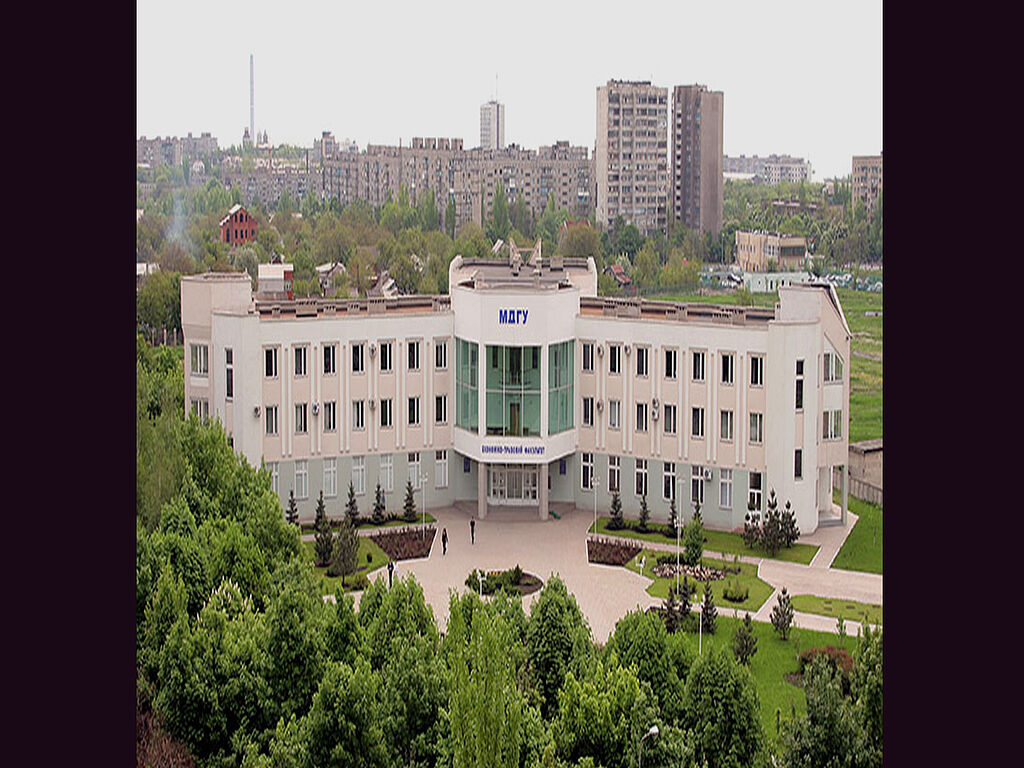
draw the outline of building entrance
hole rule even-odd
[[[518,505],[538,505],[538,467],[527,465],[487,465],[487,499],[489,504]]]

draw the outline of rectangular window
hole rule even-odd
[[[206,399],[191,399],[191,413],[204,422],[209,420],[209,401]]]
[[[675,497],[676,483],[676,474],[674,462],[665,462],[663,469],[663,500],[670,501]]]
[[[705,380],[705,352],[701,351],[694,351],[692,354],[692,380],[700,382]]]
[[[420,423],[420,398],[418,396],[408,398],[408,422],[409,426],[418,426]]]
[[[387,373],[392,372],[393,368],[392,351],[392,342],[380,342],[380,369],[381,373]]]
[[[761,444],[763,441],[763,413],[750,412],[750,421],[749,440],[750,444]]]
[[[647,418],[648,412],[646,403],[636,403],[636,424],[635,428],[637,432],[647,432]]]
[[[269,348],[265,350],[265,378],[277,378],[278,374],[278,352],[277,348]]]
[[[478,344],[460,339],[456,339],[456,423],[458,427],[476,432],[478,428],[478,389],[479,385],[478,376],[478,361],[479,349]]]
[[[447,395],[439,395],[435,397],[435,424],[447,424]]]
[[[734,415],[732,410],[720,410],[720,438],[722,441],[731,442],[733,439]]]
[[[302,434],[307,432],[307,403],[295,403],[295,428],[294,430],[296,434]]]
[[[337,428],[337,418],[336,401],[328,401],[323,404],[324,414],[324,432],[334,432]]]
[[[756,511],[760,511],[762,507],[762,474],[759,472],[750,472],[748,478],[748,510]]]
[[[448,454],[447,450],[437,450],[435,453],[435,488],[446,488],[448,485]]]
[[[324,375],[335,375],[337,368],[337,345],[332,344],[323,346],[323,371]]]
[[[354,493],[358,495],[366,494],[366,475],[365,456],[354,456],[352,459],[352,474],[351,479],[353,487]]]
[[[325,497],[336,497],[337,493],[337,459],[333,457],[324,458],[323,471],[323,488]]]
[[[594,355],[594,346],[593,342],[584,342],[582,346],[582,370],[585,372],[592,372],[594,369],[593,363]]]
[[[307,347],[303,346],[294,348],[294,375],[297,377],[306,376],[307,370]]]
[[[264,410],[265,414],[265,432],[267,436],[278,435],[278,406],[274,405],[275,406],[265,406]]]
[[[361,400],[357,400],[352,402],[353,408],[352,430],[361,430],[365,429],[365,401]]]
[[[592,482],[594,463],[592,453],[583,452],[581,455],[581,488],[584,490],[590,490],[593,486]]]
[[[413,371],[418,371],[420,367],[420,342],[416,340],[407,342],[408,360],[408,370]]]
[[[616,456],[609,456],[608,481],[608,486],[609,492],[618,492],[620,489],[620,457]]]
[[[577,376],[574,364],[575,345],[573,341],[567,341],[549,345],[548,390],[548,434],[553,435],[574,428],[574,382]],[[524,386],[523,391],[524,409],[527,416],[527,425],[532,421],[539,427],[536,433],[531,430],[532,434],[539,434],[540,376],[539,366],[534,366],[536,370],[537,394],[535,399],[530,393],[529,380],[534,378],[528,367],[524,371]],[[516,368],[516,347],[509,349],[509,364],[514,377]],[[515,399],[517,395],[513,386],[513,390],[505,389],[506,408],[516,407],[513,400],[508,399],[510,395]],[[539,363],[539,347],[527,348],[534,350],[530,356]],[[530,418],[531,400],[536,403],[536,417]],[[488,420],[490,423],[490,404],[488,410]],[[488,399],[492,396],[489,390]],[[513,428],[512,434],[517,434]]]
[[[435,370],[447,370],[447,341],[443,339],[441,340],[435,340]]]
[[[636,497],[642,497],[647,495],[647,461],[643,459],[635,459],[635,487]]]
[[[670,404],[666,404],[664,407],[664,432],[668,435],[673,435],[677,433],[677,406]]]
[[[721,508],[728,509],[732,509],[732,481],[733,471],[730,469],[720,469],[720,500],[719,504]]]
[[[233,351],[229,348],[225,348],[226,376],[226,398],[229,400],[233,398]]]
[[[352,345],[352,372],[358,374],[365,373],[365,343],[357,343]]]
[[[380,428],[390,428],[393,426],[392,399],[389,398],[380,400]]]
[[[620,429],[621,417],[621,401],[617,400],[609,400],[609,428],[616,430]]]
[[[609,374],[619,374],[621,371],[621,355],[622,349],[621,345],[615,344],[609,346]]]
[[[764,365],[764,356],[752,356],[750,362],[750,383],[752,387],[763,387]]]
[[[802,449],[796,449],[794,453],[794,479],[802,479]]]
[[[824,355],[823,369],[824,367],[824,382],[828,383],[837,382],[842,382],[843,378],[843,366],[842,359],[837,355],[826,351]]]
[[[393,455],[389,454],[382,454],[380,457],[380,481],[383,492],[389,493],[393,491],[394,485],[393,460]]]
[[[721,356],[721,384],[730,385],[734,384],[735,361],[735,356],[730,353],[723,353]]]
[[[296,499],[304,499],[308,498],[308,460],[297,460],[295,463],[295,473],[294,477],[295,485],[295,495]]]
[[[704,407],[692,407],[691,432],[691,437],[698,439],[704,439]]]
[[[665,349],[665,377],[668,379],[676,379],[677,375],[677,350],[673,349]]]
[[[796,369],[797,373],[796,378],[795,407],[797,411],[801,411],[803,408],[803,385],[804,381],[803,377],[804,369],[804,360],[796,360]]]
[[[410,452],[407,457],[408,461],[408,476],[414,490],[419,490],[421,486],[420,456],[419,452]]]
[[[582,425],[585,427],[592,427],[594,424],[594,397],[583,397],[583,404]]]
[[[648,348],[638,346],[636,350],[636,370],[637,376],[648,377]]]
[[[704,491],[703,468],[695,465],[691,469],[691,503],[704,505]]]
[[[208,376],[208,345],[190,344],[191,354],[191,373],[200,376]]]
[[[274,493],[279,493],[279,462],[269,462],[267,465],[271,473],[272,489]]]
[[[832,439],[842,439],[842,410],[836,410],[832,412]]]

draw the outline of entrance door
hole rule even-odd
[[[523,499],[523,484],[522,469],[518,467],[509,467],[507,471],[508,475],[508,483],[507,496],[509,500],[518,502]]]

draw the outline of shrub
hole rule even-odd
[[[752,628],[752,621],[749,612],[746,612],[743,623],[738,626],[734,636],[733,647],[733,652],[739,663],[749,666],[750,661],[757,649],[757,638],[754,634]]]
[[[769,557],[773,557],[784,544],[782,517],[778,509],[777,501],[774,489],[771,489],[762,527],[760,540],[762,546]]]
[[[773,608],[770,618],[772,623],[782,640],[788,640],[789,633],[792,625],[794,611],[786,587],[784,587],[778,597],[777,603]]]
[[[804,675],[806,669],[814,659],[819,656],[825,657],[829,666],[834,674],[837,673],[841,676],[843,693],[848,695],[850,691],[850,679],[854,665],[854,658],[844,649],[835,647],[828,644],[825,648],[816,647],[808,648],[801,652],[799,658],[799,672]]]
[[[790,549],[800,536],[800,532],[796,521],[795,514],[791,506],[791,502],[787,499],[781,520],[781,530],[783,545]]]
[[[713,595],[710,582],[705,582],[704,598],[701,610],[703,627],[703,631],[714,634],[716,629],[717,611],[714,604]]]
[[[367,551],[366,556],[366,561],[368,565],[372,563],[372,553]]]
[[[724,598],[732,602],[740,603],[746,600],[749,594],[749,588],[745,587],[739,582],[735,583],[730,579],[723,591]]]
[[[588,556],[588,562],[620,566],[624,565],[634,558],[643,548],[637,543],[616,539],[592,537],[587,540]]]
[[[622,505],[618,492],[613,492],[610,514],[610,519],[607,527],[610,530],[619,530],[623,528]]]
[[[751,549],[758,547],[760,543],[761,536],[760,513],[752,509],[745,515],[743,535],[744,545]]]
[[[379,525],[385,522],[385,506],[382,489],[378,481],[375,492],[375,498],[372,516],[372,521],[375,525]]]
[[[638,532],[646,533],[648,531],[649,509],[646,500],[646,493],[641,498],[641,504],[638,523],[635,528]]]

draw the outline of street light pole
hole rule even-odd
[[[594,496],[594,534],[596,535],[598,531],[597,516],[597,497],[599,481],[592,473],[591,482],[592,480],[592,488]]]
[[[642,764],[642,746],[644,739],[650,736],[658,736],[659,730],[657,725],[653,725],[645,735],[641,739],[639,743],[638,756],[638,768],[641,768]]]
[[[679,593],[680,554],[681,522],[681,517],[679,507],[679,488],[682,478],[677,476],[676,483],[676,519],[675,519],[677,538],[677,551],[676,574],[676,593]]]
[[[428,477],[427,473],[421,473],[420,480],[422,484],[423,500],[423,521],[421,531],[421,538],[425,539],[425,533],[426,497],[426,485]]]

